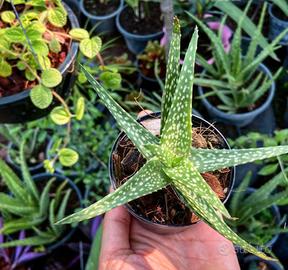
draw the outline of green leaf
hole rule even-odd
[[[151,155],[150,151],[145,149],[145,145],[150,144],[158,144],[158,139],[152,134],[142,126],[134,119],[120,106],[114,100],[110,95],[95,79],[84,67],[80,65],[84,74],[105,105],[111,113],[119,125],[124,131],[140,152],[145,158],[150,158],[154,155]]]
[[[288,5],[287,1],[283,0],[272,0],[272,2],[276,5],[284,12],[287,17],[288,17]]]
[[[49,47],[52,52],[57,53],[61,52],[61,45],[59,41],[55,38],[51,39],[49,43]]]
[[[21,180],[19,178],[9,166],[1,159],[0,160],[0,173],[2,177],[2,180],[8,188],[11,193],[19,200],[28,203],[29,201],[29,197],[28,199],[27,193],[23,187]]]
[[[63,199],[61,203],[58,211],[57,214],[56,219],[57,217],[57,221],[59,221],[64,218],[68,203],[68,201],[70,197],[72,190],[70,189],[66,191]]]
[[[49,88],[53,88],[60,84],[62,80],[62,76],[59,70],[58,70],[54,68],[50,68],[45,70],[44,70],[41,75],[42,84],[45,86]]]
[[[79,222],[102,214],[116,207],[124,204],[159,190],[165,187],[169,184],[169,181],[163,172],[161,164],[156,160],[152,159],[145,164],[141,169],[126,182],[118,188],[112,193],[108,195],[99,201],[84,209],[61,220],[58,224],[70,223]]]
[[[180,62],[180,46],[181,36],[180,25],[179,21],[175,16],[173,27],[173,32],[169,51],[168,62],[166,72],[165,89],[163,93],[162,101],[161,116],[161,134],[162,134],[168,115],[177,86],[179,76]]]
[[[57,27],[64,27],[66,25],[67,21],[67,16],[63,11],[61,8],[50,8],[48,11],[48,21],[53,25]]]
[[[3,77],[10,77],[8,76],[12,75],[12,68],[11,66],[7,61],[3,60],[0,59],[0,76]]]
[[[83,118],[85,110],[85,99],[83,97],[79,97],[81,98],[78,98],[76,106],[76,113],[75,111],[76,118],[77,120],[81,120]]]
[[[242,16],[243,15],[243,11],[238,8],[232,1],[214,1],[214,6],[220,9],[237,23]],[[246,17],[244,21],[242,26],[244,30],[249,36],[253,37],[257,32],[257,28],[254,24],[249,17]],[[265,37],[261,34],[259,38],[259,44],[262,48],[266,48],[268,45],[268,43]],[[270,56],[274,58],[275,59],[277,59],[277,57],[273,51]]]
[[[161,146],[168,149],[172,150],[176,155],[189,155],[192,143],[192,125],[191,121],[192,113],[193,84],[194,76],[194,69],[197,46],[198,36],[198,29],[196,28],[194,32],[188,49],[185,56],[184,63],[182,67],[176,90],[172,101],[172,105],[169,111],[168,117],[164,126],[161,138]]]
[[[92,59],[93,58],[98,54],[101,48],[102,42],[100,38],[99,37],[95,37],[91,39],[88,38],[88,39],[81,40],[80,45],[80,50],[83,54],[85,56],[88,58]]]
[[[271,258],[267,256],[241,238],[234,232],[229,227],[223,220],[222,218],[212,205],[209,204],[206,200],[207,198],[200,197],[193,193],[189,188],[188,181],[184,181],[180,178],[174,180],[173,183],[177,189],[183,196],[186,200],[186,203],[195,214],[213,228],[219,233],[232,242],[237,245],[241,247],[245,250],[258,256],[266,260],[271,260]]]
[[[3,11],[1,14],[1,18],[3,22],[11,24],[9,23],[11,23],[15,20],[16,16],[15,16],[14,12],[10,11]]]
[[[33,48],[36,54],[40,56],[47,56],[49,53],[49,49],[46,43],[44,42],[46,41],[40,40],[35,40],[31,42]]]
[[[78,161],[79,157],[78,153],[75,151],[71,149],[67,148],[62,148],[59,152],[59,160],[62,165],[68,167],[72,166]]]
[[[213,207],[227,218],[231,218],[229,213],[215,192],[211,188],[201,175],[197,170],[189,159],[185,159],[179,166],[172,168],[166,168],[162,170],[167,174],[169,178],[173,180],[173,183],[179,179],[179,182],[185,182],[185,187],[188,193],[190,190],[192,195],[193,192],[193,195],[204,199],[207,203]]]
[[[52,110],[50,114],[50,119],[51,117],[52,121],[58,125],[64,125],[68,123],[71,119],[71,115],[67,111],[66,109],[60,106],[57,106]]]
[[[31,100],[35,106],[41,109],[45,109],[46,108],[52,103],[53,97],[51,90],[43,85],[36,85],[36,86],[32,88],[30,92],[30,96]]]
[[[51,63],[49,57],[45,56],[40,56],[39,54],[38,59],[39,63],[41,67],[43,70],[50,69],[51,67]]]
[[[104,87],[107,89],[116,90],[114,89],[118,89],[122,86],[121,85],[122,78],[120,73],[111,72],[109,71],[105,71],[100,74],[99,78],[102,82]]]
[[[55,177],[49,180],[49,181],[45,186],[41,194],[39,202],[39,207],[40,207],[39,211],[40,215],[45,216],[46,216],[48,211],[50,200],[50,192],[52,184],[55,182]]]
[[[85,39],[89,39],[89,35],[90,36],[87,30],[85,29],[79,28],[75,28],[69,31],[69,35],[74,39],[79,40]]]
[[[15,43],[23,43],[25,41],[25,37],[21,29],[19,28],[18,28],[12,27],[14,28],[7,28],[5,32],[5,36],[10,42]]]
[[[260,175],[265,176],[270,175],[276,172],[278,168],[278,163],[274,164],[269,164],[265,166],[262,168],[261,169],[258,173]]]
[[[197,149],[193,148],[191,151],[190,159],[200,172],[204,172],[213,171],[221,169],[239,165],[248,163],[269,158],[274,157],[288,153],[288,146],[278,146],[276,147],[255,148],[247,149],[234,149],[230,150],[226,149],[212,149],[214,150],[206,149]]]
[[[44,160],[43,163],[43,165],[46,171],[52,174],[55,172],[54,166],[54,162],[49,160]]]

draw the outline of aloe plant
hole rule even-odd
[[[191,121],[193,84],[194,78],[194,68],[199,30],[195,30],[185,57],[184,63],[180,71],[180,27],[177,18],[175,18],[166,74],[166,82],[162,105],[161,128],[160,139],[147,130],[119,106],[105,89],[83,68],[83,71],[103,102],[113,115],[119,125],[147,161],[143,167],[126,182],[115,191],[94,204],[80,211],[61,220],[58,224],[78,222],[103,214],[111,209],[171,185],[181,193],[188,207],[199,217],[225,237],[246,250],[268,260],[269,257],[252,246],[238,236],[224,221],[223,217],[232,219],[224,205],[202,177],[200,173],[229,167],[283,154],[288,152],[288,146],[284,146],[242,150],[214,150],[192,148],[192,125]]]
[[[221,103],[217,106],[221,110],[230,113],[238,113],[243,109],[253,109],[258,100],[261,99],[270,88],[276,78],[280,75],[282,68],[279,69],[272,78],[259,69],[260,64],[278,48],[279,42],[288,32],[288,29],[282,33],[257,56],[257,48],[264,20],[265,13],[268,3],[264,3],[259,24],[257,30],[252,38],[250,45],[246,54],[242,56],[241,43],[241,33],[242,25],[251,3],[250,0],[246,7],[244,14],[239,20],[238,26],[233,38],[230,51],[226,54],[222,41],[220,33],[217,35],[195,16],[191,14],[190,15],[205,32],[213,45],[212,53],[215,60],[213,66],[200,55],[197,59],[204,68],[205,72],[195,83],[204,87],[208,90],[203,97],[217,96]]]
[[[22,168],[23,182],[18,177],[4,161],[0,159],[0,174],[9,191],[12,194],[0,193],[0,211],[3,218],[3,225],[0,229],[0,234],[9,235],[23,230],[32,232],[29,237],[22,239],[8,241],[4,243],[0,243],[0,249],[3,248],[18,246],[40,246],[49,244],[54,242],[62,235],[65,230],[65,226],[55,226],[55,222],[63,218],[66,210],[68,201],[71,193],[71,189],[65,191],[65,195],[62,196],[64,189],[66,186],[66,181],[59,185],[55,191],[55,197],[52,198],[50,193],[55,177],[49,180],[44,187],[42,192],[39,191],[30,174],[24,156],[24,140],[21,144],[20,148],[21,170]]]

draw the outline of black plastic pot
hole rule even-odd
[[[267,269],[272,270],[283,270],[281,266],[275,262],[273,261],[267,261],[255,256],[251,255],[244,258],[243,267],[242,269],[249,269],[249,265],[253,264],[251,263],[255,263],[264,262],[269,268]]]
[[[276,257],[287,267],[288,267],[288,233],[284,234],[281,234],[281,235],[278,240],[273,247],[273,251]]]
[[[129,7],[125,6],[122,10],[123,11],[119,12],[116,18],[116,25],[118,29],[118,30],[122,35],[124,38],[128,48],[132,53],[137,55],[138,54],[144,50],[146,46],[148,41],[153,40],[160,40],[163,35],[164,35],[163,31],[147,35],[142,35],[131,33],[125,30],[123,26],[121,24],[120,19],[121,13],[126,11],[125,10]]]
[[[16,163],[13,159],[10,154],[11,149],[12,149],[15,147],[11,141],[8,145],[7,154],[6,160],[7,162],[14,170],[18,175],[21,175],[21,166]],[[28,163],[29,169],[29,170],[32,175],[41,173],[45,172],[43,165],[42,161],[41,163],[38,163],[30,167]],[[43,152],[46,154],[46,151]],[[48,139],[47,142],[49,141]]]
[[[272,41],[273,40],[281,33],[288,28],[288,17],[285,21],[275,16],[275,9],[278,8],[274,5],[272,3],[269,7],[270,22],[269,33],[269,37]],[[286,34],[282,39],[280,43],[280,44],[284,45],[288,45],[288,34]]]
[[[229,114],[220,110],[209,102],[209,101],[206,97],[201,98],[201,101],[207,110],[207,111],[212,118],[213,119],[220,122],[231,125],[234,125],[238,127],[243,127],[248,125],[257,117],[265,111],[266,111],[271,104],[272,103],[275,92],[275,82],[273,82],[271,86],[269,91],[268,92],[267,90],[268,96],[265,102],[259,107],[251,112],[234,114]],[[259,69],[265,73],[269,78],[270,79],[274,78],[273,77],[270,71],[265,65],[261,64],[260,63],[259,68]],[[204,95],[204,91],[202,87],[198,85],[198,93],[200,97]]]
[[[156,223],[149,220],[137,214],[132,207],[128,204],[124,205],[129,212],[133,216],[139,221],[140,221],[142,225],[148,229],[160,234],[165,233],[178,232],[190,228],[193,224],[186,225],[182,226],[172,225],[165,225]],[[208,127],[223,140],[223,148],[230,149],[229,144],[220,132],[210,123],[198,116],[192,115],[193,126],[197,126]],[[121,132],[115,142],[112,149],[109,161],[109,173],[111,185],[116,189],[116,180],[113,167],[112,153],[117,149],[118,143],[126,134],[123,132]],[[234,185],[235,175],[235,167],[232,167],[230,175],[230,181],[226,197],[223,201],[223,203],[226,203],[230,196]],[[160,119],[160,115],[159,111],[158,113],[154,113],[145,116],[137,120],[137,121],[142,123],[148,120],[155,119]],[[154,134],[156,130],[153,130]]]
[[[62,182],[67,181],[69,186],[75,193],[76,194],[79,201],[79,207],[82,207],[82,197],[81,193],[76,185],[70,179],[59,174],[55,174],[41,173],[43,174],[38,174],[33,177],[34,182],[48,181],[52,178],[55,177],[57,182]],[[46,247],[47,252],[50,252],[58,248],[66,243],[72,236],[75,232],[77,228],[75,227],[70,226],[68,231],[64,234],[62,238],[60,239],[55,243],[51,244]]]
[[[21,123],[38,119],[47,115],[58,103],[55,99],[51,105],[46,109],[41,110],[33,105],[30,99],[30,93],[29,88],[17,94],[10,96],[0,98],[0,123]],[[58,94],[64,98],[68,96],[74,82],[73,66],[77,54],[78,48],[78,42],[72,42],[71,47],[67,55],[65,60],[58,69],[61,73],[63,77],[62,83],[54,89]],[[75,28],[79,27],[78,20],[72,10],[65,4],[64,5],[67,11],[70,24],[71,28]]]

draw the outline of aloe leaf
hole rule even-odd
[[[176,89],[179,76],[180,60],[180,44],[181,36],[179,20],[175,16],[173,27],[173,32],[170,47],[167,68],[166,72],[165,89],[163,93],[163,97],[161,115],[161,135],[168,116],[169,110],[172,104],[174,94]]]
[[[216,49],[212,52],[215,52],[214,58],[215,57],[217,58],[216,63],[220,64],[221,63],[222,64],[225,71],[228,75],[230,74],[229,63],[227,55],[225,51],[222,43],[222,39],[217,36],[210,28],[205,25],[202,21],[192,14],[187,12],[187,13],[202,29],[207,35],[215,48]]]
[[[196,59],[197,57],[196,63],[197,61],[199,65],[200,65],[209,73],[215,78],[217,78],[218,74],[218,73],[214,67],[212,66],[214,65],[209,64],[205,58],[198,54],[197,55]],[[197,83],[195,82],[194,82],[195,84]]]
[[[49,205],[50,201],[50,195],[49,197],[50,190],[52,185],[55,180],[55,178],[52,178],[47,184],[44,188],[41,194],[39,202],[40,211],[39,211],[41,215],[45,216],[46,215],[47,215]]]
[[[156,159],[151,159],[133,176],[126,182],[118,188],[112,193],[108,195],[99,201],[84,209],[63,219],[56,224],[61,224],[79,222],[102,214],[118,206],[125,204],[138,198],[150,194],[159,190],[165,187],[169,184],[169,180],[162,170],[162,166],[160,162]]]
[[[283,0],[272,0],[272,2],[276,5],[284,12],[287,17],[288,15],[288,5],[287,1]]]
[[[64,218],[66,209],[67,209],[68,201],[70,197],[72,190],[70,189],[68,190],[67,190],[62,201],[58,210],[56,218],[57,218],[57,221],[63,218]]]
[[[35,200],[35,201],[39,201],[40,197],[39,193],[35,184],[30,174],[29,169],[27,165],[24,153],[24,149],[26,141],[26,137],[21,141],[20,146],[20,159],[22,176],[25,184],[31,195]]]
[[[83,72],[90,83],[101,99],[104,104],[109,110],[119,125],[134,144],[143,156],[148,159],[152,157],[151,153],[143,146],[146,144],[158,144],[158,139],[134,119],[118,104],[115,101],[111,96],[95,79],[84,67],[85,66],[80,65]]]
[[[194,165],[195,165],[199,172],[204,172],[213,171],[221,169],[239,165],[248,163],[273,157],[281,155],[288,153],[288,146],[277,146],[275,147],[256,148],[246,149],[234,149],[230,150],[226,149],[200,149],[192,148],[190,158]]]
[[[166,174],[173,180],[173,183],[179,179],[181,179],[181,182],[185,182],[185,187],[188,195],[190,190],[194,197],[195,196],[203,198],[208,203],[227,218],[232,218],[224,205],[216,194],[193,165],[189,159],[185,159],[185,160],[181,162],[181,165],[173,168],[167,168],[163,169]]]
[[[180,191],[184,198],[186,203],[197,216],[207,223],[218,232],[226,238],[235,244],[241,247],[245,250],[258,256],[266,260],[274,260],[263,253],[259,251],[237,235],[222,219],[222,218],[212,205],[211,205],[206,201],[207,197],[200,197],[195,194],[193,196],[193,191],[191,191],[187,181],[184,181],[180,178],[173,182],[178,191]]]
[[[27,195],[27,193],[23,187],[21,182],[19,178],[18,177],[8,165],[1,159],[0,160],[0,173],[2,177],[2,181],[6,184],[8,188],[17,199],[27,203],[29,203],[29,199]]]
[[[184,63],[181,69],[180,75],[177,86],[166,122],[162,132],[161,141],[161,147],[172,150],[176,155],[189,155],[190,150],[192,142],[192,125],[191,121],[192,111],[193,86],[194,74],[194,69],[197,46],[198,38],[198,29],[196,28],[193,34],[192,38],[185,56]]]
[[[219,0],[214,3],[215,6],[221,10],[237,23],[238,23],[239,19],[243,16],[243,11],[241,10],[234,4],[230,1],[219,1]],[[246,16],[245,20],[243,22],[242,28],[249,36],[253,37],[257,31],[257,28],[250,18]],[[268,43],[265,37],[261,34],[259,38],[259,44],[264,50],[268,45]],[[275,53],[271,51],[271,55],[274,59],[278,59]]]

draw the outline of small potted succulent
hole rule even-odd
[[[0,123],[20,123],[33,120],[39,118],[48,114],[57,102],[64,102],[63,98],[67,97],[71,88],[73,81],[73,77],[74,63],[78,49],[78,43],[75,41],[80,41],[80,49],[86,57],[94,57],[98,53],[101,46],[101,41],[99,37],[90,38],[89,33],[85,30],[79,28],[78,21],[74,14],[68,6],[57,0],[42,1],[33,0],[30,2],[21,1],[14,5],[13,2],[4,1],[1,11],[0,18],[0,49]]]
[[[273,3],[269,8],[270,21],[269,36],[270,39],[273,40],[282,32],[286,29],[288,28],[288,4],[286,0],[272,0]],[[287,45],[288,43],[288,33],[281,39],[280,43]]]
[[[116,20],[116,24],[119,31],[123,36],[130,51],[135,54],[138,54],[143,51],[146,45],[149,40],[159,40],[163,35],[163,22],[160,9],[160,4],[152,1],[134,0],[126,0],[126,4],[127,4],[117,16]]]
[[[198,92],[202,102],[210,115],[215,119],[235,126],[242,127],[251,123],[255,118],[263,113],[270,106],[274,96],[275,90],[275,80],[281,72],[281,67],[273,76],[268,68],[261,62],[276,50],[279,42],[284,35],[288,33],[288,29],[282,33],[268,46],[257,57],[256,52],[259,39],[259,34],[261,32],[266,5],[264,4],[258,29],[251,42],[246,55],[242,55],[241,50],[241,27],[248,8],[247,6],[244,14],[240,20],[232,42],[230,51],[226,53],[220,38],[196,17],[190,13],[190,15],[209,37],[213,46],[213,54],[215,57],[215,63],[211,65],[202,57],[198,57],[199,64],[203,66],[204,70],[200,77],[195,82],[198,86]]]
[[[96,29],[98,33],[104,32],[105,33],[111,33],[115,31],[115,19],[122,9],[123,8],[124,0],[80,0],[80,9],[81,11],[93,26],[99,24]]]
[[[49,251],[53,250],[69,239],[74,232],[75,228],[74,229],[64,226],[55,226],[54,223],[64,217],[69,211],[69,207],[77,207],[81,206],[81,195],[75,184],[70,180],[60,175],[42,174],[35,175],[32,179],[24,158],[24,142],[23,140],[20,151],[21,163],[23,182],[20,179],[4,161],[0,160],[0,172],[3,180],[7,186],[9,193],[0,193],[0,208],[3,221],[3,225],[0,230],[0,234],[12,236],[10,240],[0,244],[0,249],[18,246],[44,246]],[[17,239],[13,238],[14,233],[24,230],[26,235],[25,239]]]
[[[220,149],[205,149],[205,145],[199,143],[195,138],[195,133],[192,129],[192,104],[194,72],[198,35],[198,30],[195,31],[185,57],[184,63],[180,72],[180,30],[179,21],[175,18],[167,68],[165,90],[163,98],[160,128],[155,128],[155,124],[146,128],[135,120],[117,104],[105,89],[87,71],[83,70],[93,87],[125,133],[127,140],[120,145],[134,146],[127,149],[127,157],[125,161],[135,168],[135,173],[122,182],[115,191],[89,207],[63,219],[56,224],[79,222],[100,215],[109,210],[120,205],[129,203],[136,199],[167,188],[196,215],[194,222],[200,218],[221,234],[234,243],[242,247],[247,251],[255,254],[265,259],[271,259],[241,238],[227,225],[223,218],[232,219],[220,198],[225,196],[225,190],[221,189],[216,174],[218,170],[229,172],[231,167],[241,164],[278,155],[284,154],[288,152],[287,146],[238,150]],[[183,230],[183,226],[171,226],[163,225],[159,222],[149,220],[138,215],[139,219],[150,228],[156,230]],[[204,178],[206,172],[210,172],[206,178],[210,178],[211,187]],[[192,133],[197,146],[192,147]],[[139,150],[138,156],[131,152],[135,148]],[[135,215],[135,209],[129,212]],[[111,181],[115,180],[111,174]],[[112,168],[115,174],[117,169]],[[155,120],[155,115],[150,116]],[[141,161],[141,167],[137,161]],[[228,186],[226,193],[230,191]],[[116,145],[121,142],[117,140]]]

